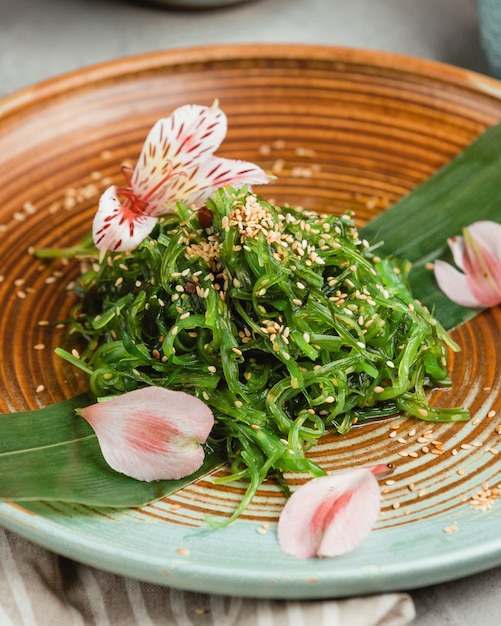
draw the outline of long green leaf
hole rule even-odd
[[[177,481],[161,481],[145,482],[134,480],[112,470],[102,456],[96,435],[85,420],[75,415],[75,408],[89,405],[92,401],[90,396],[83,395],[42,409],[0,415],[0,500],[55,500],[85,504],[91,506],[129,507],[142,505],[179,490],[199,477],[208,474],[223,463],[223,458],[209,448],[206,452],[206,458],[202,468],[190,476]]]
[[[458,156],[388,210],[378,216],[361,229],[361,235],[371,243],[383,241],[383,246],[377,250],[380,255],[393,255],[411,261],[413,265],[409,279],[414,296],[429,308],[446,329],[451,330],[475,316],[479,310],[467,309],[449,301],[437,287],[433,274],[426,266],[438,258],[451,261],[446,242],[447,237],[461,234],[462,228],[478,220],[501,221],[501,125],[496,125],[484,132]]]

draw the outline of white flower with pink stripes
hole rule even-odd
[[[93,224],[93,239],[98,250],[127,251],[135,249],[152,231],[160,216],[173,212],[177,201],[189,205],[200,205],[217,189],[221,187],[266,184],[270,178],[259,166],[249,162],[218,157],[214,155],[227,133],[227,118],[223,111],[216,106],[185,105],[178,108],[168,117],[158,120],[148,134],[135,168],[131,171],[127,168],[122,168],[127,184],[121,187],[111,186],[102,195]]]

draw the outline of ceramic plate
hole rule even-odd
[[[0,101],[0,202],[1,258],[0,272],[1,410],[7,412],[51,404],[85,390],[86,380],[52,354],[64,332],[54,325],[39,327],[37,321],[63,319],[72,303],[64,288],[79,272],[76,263],[37,263],[29,253],[30,246],[72,245],[89,229],[98,196],[111,181],[119,181],[120,163],[135,161],[149,126],[177,106],[188,103],[211,104],[216,97],[229,117],[229,133],[220,155],[256,161],[279,177],[262,192],[273,199],[323,211],[354,210],[359,225],[394,203],[469,144],[483,130],[501,119],[501,84],[483,76],[432,62],[351,49],[281,45],[216,47],[165,52],[129,58],[79,71],[32,87]],[[328,469],[391,461],[397,468],[389,484],[383,484],[383,512],[372,535],[352,553],[338,559],[300,560],[282,554],[277,545],[275,526],[284,499],[274,486],[265,484],[241,519],[224,530],[207,531],[204,513],[227,516],[242,494],[242,485],[212,486],[210,479],[201,480],[168,498],[139,509],[117,510],[42,502],[0,504],[0,524],[56,552],[102,569],[184,589],[268,598],[333,597],[417,587],[460,577],[501,564],[500,513],[497,485],[501,482],[500,388],[501,314],[496,308],[453,332],[463,351],[451,357],[452,388],[432,393],[432,402],[470,407],[473,418],[466,425],[431,425],[404,417],[352,431],[348,437],[327,436],[311,454]]]

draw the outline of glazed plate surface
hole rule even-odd
[[[323,212],[353,210],[360,226],[397,201],[461,151],[485,129],[501,120],[501,83],[477,74],[433,62],[353,49],[287,45],[245,46],[241,45],[170,51],[132,57],[75,72],[29,88],[0,101],[0,227],[2,240],[0,250],[0,340],[2,347],[0,409],[3,413],[49,405],[86,389],[86,380],[53,354],[64,332],[56,326],[39,327],[38,320],[63,320],[73,301],[64,288],[78,273],[77,263],[39,263],[27,252],[32,247],[63,246],[75,244],[89,229],[99,195],[110,182],[119,182],[121,163],[134,163],[150,125],[184,103],[210,104],[217,98],[229,121],[229,133],[219,155],[255,161],[278,176],[260,193],[267,197]],[[451,357],[452,388],[432,393],[432,402],[450,406],[466,405],[473,415],[470,423],[431,425],[404,417],[354,430],[347,437],[327,436],[311,453],[330,471],[370,463],[393,462],[397,468],[389,484],[383,484],[383,512],[372,535],[352,553],[337,559],[300,560],[285,556],[278,548],[275,527],[284,499],[275,487],[266,483],[242,518],[224,530],[208,530],[203,515],[228,516],[243,492],[242,485],[214,486],[208,477],[165,499],[138,509],[116,510],[46,502],[0,503],[0,524],[60,554],[111,572],[188,590],[268,598],[310,598],[346,596],[417,587],[458,578],[501,564],[500,500],[494,490],[501,481],[500,404],[501,312],[494,308],[452,332],[463,351]]]

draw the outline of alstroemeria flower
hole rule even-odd
[[[446,262],[437,260],[434,265],[434,273],[439,287],[450,300],[465,307],[478,308],[488,308],[501,303],[501,225],[491,221],[478,221],[463,229],[463,236],[459,236],[448,239],[448,244],[452,253],[455,263],[461,271]]]
[[[270,177],[257,165],[244,161],[221,158],[214,155],[227,133],[227,118],[219,108],[194,105],[186,105],[178,108],[167,118],[159,120],[149,132],[133,172],[123,169],[127,185],[123,187],[110,187],[102,195],[93,225],[93,237],[96,247],[100,250],[126,251],[134,249],[151,233],[159,216],[173,211],[173,207],[180,201],[188,205],[203,203],[216,189],[230,185],[235,187],[267,183]]]
[[[115,470],[135,479],[144,481],[177,479],[190,475],[201,467],[205,456],[201,443],[205,442],[214,424],[214,417],[209,407],[199,399],[189,394],[158,387],[146,387],[129,392],[122,395],[78,410],[79,414],[91,425],[97,436],[105,460]]]
[[[380,512],[380,486],[375,476],[384,474],[390,471],[388,465],[377,465],[369,468],[360,468],[312,479],[295,491],[288,500],[281,513],[278,525],[278,539],[280,547],[285,553],[300,558],[339,556],[352,550],[368,536],[377,520]]]

